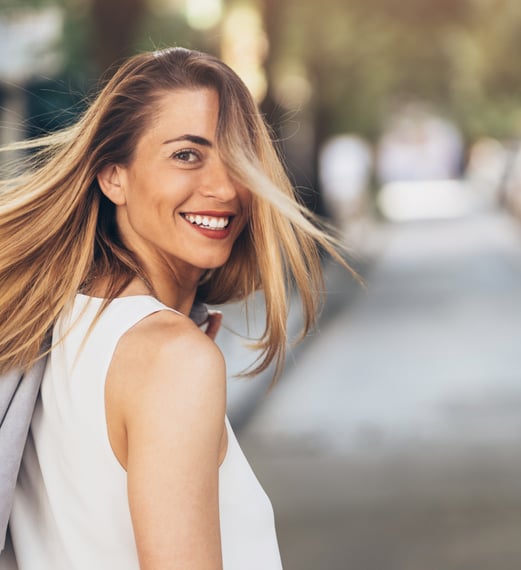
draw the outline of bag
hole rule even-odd
[[[0,552],[4,549],[8,522],[14,498],[14,493],[18,474],[25,445],[35,405],[46,364],[47,356],[42,357],[25,373],[19,369],[14,369],[0,376]]]

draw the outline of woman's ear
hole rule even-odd
[[[98,173],[97,178],[100,188],[104,195],[112,202],[116,205],[124,205],[126,202],[126,198],[124,186],[124,175],[123,168],[116,164],[111,164],[106,166]]]

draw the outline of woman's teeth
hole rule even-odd
[[[217,230],[226,228],[229,223],[229,217],[219,217],[207,216],[188,214],[184,214],[185,219],[186,219],[191,223],[207,229],[213,229]]]

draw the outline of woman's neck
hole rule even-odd
[[[155,297],[164,304],[184,314],[188,315],[193,305],[197,289],[196,283],[188,288],[173,285],[172,281],[168,282],[156,278],[153,283],[146,279],[136,275],[129,283],[117,296],[121,297],[143,295],[150,295]],[[84,292],[91,296],[104,298],[108,296],[109,286],[109,278],[106,277],[97,279],[88,286]]]

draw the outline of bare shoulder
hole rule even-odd
[[[149,381],[160,382],[163,378],[168,382],[177,377],[181,382],[184,376],[182,372],[187,368],[192,372],[192,379],[204,381],[206,374],[200,376],[201,372],[209,373],[212,378],[224,373],[224,360],[221,352],[215,343],[196,326],[190,319],[169,311],[160,311],[143,319],[122,336],[115,351],[111,368],[120,369],[127,375],[139,377],[144,371]]]
[[[108,371],[106,387],[106,408],[109,431],[116,440],[118,433],[130,435],[133,429],[146,430],[154,425],[156,430],[172,430],[175,426],[205,423],[209,430],[222,434],[226,403],[226,373],[224,359],[217,345],[187,318],[168,311],[160,311],[145,318],[124,334],[117,345]]]

